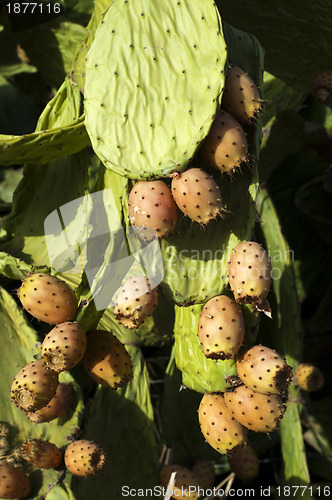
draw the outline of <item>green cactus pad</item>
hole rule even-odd
[[[199,0],[164,0],[157,2],[149,0],[115,0],[106,11],[87,56],[85,94],[86,126],[95,151],[106,167],[133,179],[147,179],[156,176],[168,176],[173,170],[183,170],[210,128],[214,116],[219,105],[224,81],[224,68],[227,56],[220,18],[214,2],[210,0],[203,3]]]
[[[182,371],[182,382],[187,387],[201,393],[224,392],[228,385],[225,379],[230,376],[236,375],[235,360],[215,360],[204,357],[197,334],[199,317],[202,309],[202,305],[196,305],[191,307],[181,307],[175,306],[175,325],[174,329],[175,341],[175,358],[177,367]]]

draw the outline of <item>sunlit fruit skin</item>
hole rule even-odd
[[[172,174],[172,178],[171,189],[174,200],[181,211],[192,220],[199,223],[203,226],[207,224],[212,220],[223,213],[223,204],[220,189],[214,179],[206,172],[199,168],[190,168],[183,172]]]
[[[18,292],[18,296],[24,308],[34,317],[49,324],[56,324],[68,321],[72,321],[75,317],[78,305],[76,295],[66,283],[58,278],[44,273],[36,273],[28,276],[22,284]]]
[[[297,366],[295,373],[295,379],[299,387],[303,390],[309,392],[314,392],[319,391],[323,387],[325,382],[325,378],[321,370],[317,366],[310,363],[302,363]]]
[[[65,465],[71,473],[77,476],[85,477],[93,475],[100,471],[104,466],[106,462],[106,454],[102,447],[92,441],[84,440],[77,440],[67,446],[64,456]]]
[[[234,417],[226,406],[223,394],[205,394],[200,403],[198,412],[200,427],[206,441],[217,451],[221,454],[227,454],[237,446],[244,445],[247,441],[247,430]]]
[[[161,469],[159,473],[159,479],[160,483],[166,490],[168,486],[172,473],[176,473],[174,485],[172,491],[172,497],[181,500],[187,499],[193,500],[197,500],[199,497],[199,484],[196,477],[191,470],[185,467],[178,465],[174,464],[172,465],[164,465]]]
[[[171,193],[170,189],[166,183],[160,180],[154,181],[138,181],[133,187],[129,195],[129,219],[131,224],[135,229],[139,236],[145,241],[149,241],[156,237],[163,238],[171,236],[174,232],[177,220],[177,207]]]
[[[57,468],[61,465],[63,461],[63,457],[62,453],[58,447],[54,444],[46,440],[29,438],[22,443],[21,448],[21,456],[28,462],[38,468],[43,469]]]
[[[228,267],[228,277],[231,289],[234,295],[236,301],[244,303],[251,303],[260,306],[266,298],[270,289],[272,278],[272,270],[269,256],[265,249],[258,243],[249,241],[244,241],[235,247],[231,255]]]
[[[47,367],[57,372],[68,371],[75,367],[81,360],[85,352],[87,341],[85,332],[77,323],[71,322],[66,322],[58,325],[51,330],[46,336],[41,347],[41,359]]]
[[[58,385],[58,373],[51,370],[44,365],[42,360],[36,360],[23,367],[14,379],[11,388],[11,401],[16,404],[19,408],[27,412],[35,411],[40,409],[47,405],[55,395]]]
[[[205,162],[210,166],[224,173],[232,174],[242,163],[248,161],[248,144],[245,132],[238,121],[224,109],[220,109],[215,118],[207,136],[200,148],[200,154]]]
[[[37,424],[42,423],[49,422],[63,415],[65,411],[69,408],[72,402],[73,398],[73,387],[71,383],[59,383],[54,397],[50,400],[48,404],[39,410],[32,412],[27,412],[27,416],[29,420]]]
[[[87,334],[87,348],[83,360],[84,365],[89,374],[95,381],[104,386],[116,389],[125,385],[133,378],[133,369],[131,359],[125,347],[111,332],[100,330],[96,330]]]
[[[115,307],[113,313],[118,322],[127,328],[131,329],[138,328],[153,311],[157,305],[158,295],[158,291],[156,285],[145,276],[134,276],[123,283],[117,296],[117,302]]]
[[[265,395],[257,393],[244,385],[235,388],[232,392],[226,392],[224,396],[226,405],[231,414],[240,424],[253,431],[267,433],[272,432],[278,428],[279,423],[282,418],[285,411],[285,406],[279,396],[275,395]]]
[[[218,359],[229,359],[235,356],[243,342],[245,330],[245,326],[243,316],[239,305],[233,300],[227,296],[223,295],[219,295],[209,300],[204,306],[199,319],[198,330],[198,337],[205,356]]]
[[[250,123],[261,111],[263,107],[263,103],[257,86],[247,73],[237,66],[233,65],[228,65],[226,75],[221,107],[227,111],[237,119],[241,123]]]
[[[256,345],[240,353],[237,358],[236,366],[238,374],[243,383],[256,392],[267,395],[274,394],[278,394],[282,395],[286,394],[292,378],[292,369],[287,363],[285,359],[272,349],[262,345]]]
[[[13,466],[13,465],[6,463],[2,463],[0,466],[0,497],[4,499],[20,499],[25,498],[31,493],[32,489],[32,483],[29,477],[26,476],[22,468]]]

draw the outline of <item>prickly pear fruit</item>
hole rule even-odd
[[[71,383],[59,383],[55,395],[46,406],[34,412],[27,412],[27,416],[29,420],[35,423],[40,423],[49,422],[61,416],[69,407],[72,401],[73,395],[73,387]]]
[[[123,344],[110,332],[100,330],[96,330],[87,335],[87,348],[83,360],[85,368],[93,379],[101,385],[110,387],[116,389],[125,385],[131,380],[133,375],[131,359]]]
[[[46,469],[55,468],[59,467],[62,462],[63,458],[62,454],[58,447],[52,443],[41,439],[37,439],[29,438],[22,443],[21,448],[21,457],[34,466],[42,469]]]
[[[47,405],[54,396],[58,386],[58,374],[44,366],[42,360],[36,360],[23,367],[19,373],[14,378],[11,389],[11,400],[20,408],[25,411],[35,411],[40,409]]]
[[[26,476],[21,468],[6,463],[2,463],[0,466],[0,497],[4,499],[19,499],[27,497],[31,492],[32,488],[32,484],[30,479]]]
[[[44,322],[51,324],[56,324],[74,320],[77,309],[77,299],[74,293],[68,285],[63,281],[53,276],[43,273],[29,275],[22,284],[18,292],[19,298],[24,308],[34,317]]]
[[[258,432],[271,432],[277,429],[279,422],[282,418],[285,410],[285,406],[279,396],[275,395],[264,395],[255,392],[243,384],[230,392],[225,392],[225,402],[228,409],[236,420],[249,429]]]
[[[136,328],[151,314],[157,303],[158,297],[158,293],[156,285],[145,276],[135,276],[123,283],[117,297],[117,302],[113,312],[117,321],[127,328],[131,329]]]
[[[326,103],[332,102],[332,70],[327,70],[317,74],[312,83],[312,90],[313,96],[316,100],[321,102]]]
[[[259,472],[259,460],[257,454],[251,446],[247,445],[236,449],[229,455],[228,459],[231,470],[235,473],[237,477],[242,483],[246,483],[254,479],[258,476]]]
[[[259,90],[253,80],[240,68],[234,65],[229,65],[226,73],[225,84],[222,100],[221,107],[236,118],[241,123],[248,123],[261,112],[263,102],[260,96]]]
[[[191,168],[182,173],[176,173],[172,174],[171,192],[176,203],[183,213],[191,219],[204,225],[222,213],[223,209],[223,205],[219,187],[212,177],[203,170],[199,168]]]
[[[248,157],[248,144],[246,136],[239,122],[231,115],[224,110],[220,110],[217,115],[207,136],[200,149],[200,154],[207,164],[220,171],[226,173],[230,173],[240,166]]]
[[[223,394],[205,394],[201,401],[198,412],[201,430],[207,442],[216,450],[222,454],[226,454],[237,446],[245,444],[247,439],[246,435],[247,431],[232,415],[230,411],[226,406]]]
[[[160,483],[166,490],[170,480],[172,473],[176,473],[174,486],[171,494],[172,498],[181,499],[190,499],[195,500],[199,498],[199,484],[193,472],[185,467],[178,465],[164,465],[161,469],[159,473],[159,477]]]
[[[67,446],[64,457],[65,465],[72,474],[79,476],[89,476],[95,474],[102,469],[106,461],[106,452],[98,445],[95,442],[86,440],[77,440]]]
[[[253,304],[258,310],[262,310],[268,315],[270,315],[270,308],[266,298],[270,289],[272,272],[269,256],[265,249],[259,244],[255,242],[245,241],[235,247],[231,255],[228,268],[228,277],[231,289],[234,294],[235,300],[239,302]]]
[[[71,322],[66,322],[58,325],[51,330],[46,336],[41,347],[41,358],[45,365],[52,370],[59,372],[69,370],[76,366],[82,358],[86,348],[86,333],[77,323]]]
[[[202,460],[197,460],[192,468],[192,472],[193,472],[200,486],[203,490],[212,489],[214,485],[215,479],[215,472],[213,464],[209,461],[200,459]]]
[[[319,390],[323,387],[325,382],[325,378],[323,374],[320,369],[316,366],[312,364],[308,363],[302,363],[298,365],[295,371],[295,378],[298,385],[302,390],[310,392],[314,392]]]
[[[142,239],[146,241],[153,239],[157,235],[159,239],[171,236],[174,232],[177,220],[177,207],[172,197],[171,192],[166,183],[160,180],[154,181],[139,181],[133,187],[129,195],[129,218],[132,226],[134,226],[137,232]]]
[[[243,316],[240,308],[236,302],[225,295],[220,295],[209,300],[203,308],[199,319],[198,330],[198,337],[204,353],[208,358],[225,359],[233,358],[238,351],[244,339],[245,328]]]
[[[274,394],[285,394],[291,381],[292,375],[292,368],[287,364],[285,359],[279,355],[276,351],[267,347],[260,345],[255,345],[241,353],[238,357],[236,365],[238,375],[243,383],[256,392],[267,395]]]

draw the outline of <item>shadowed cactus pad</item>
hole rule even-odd
[[[73,320],[75,316],[77,308],[77,299],[75,294],[65,282],[53,276],[43,273],[37,273],[27,277],[18,291],[19,298],[24,308],[34,317],[44,322],[51,324],[56,324]]]
[[[173,170],[183,170],[208,132],[220,102],[224,79],[223,73],[226,61],[226,53],[220,17],[214,2],[210,0],[203,3],[199,0],[161,0],[157,2],[150,0],[114,0],[106,11],[87,56],[85,94],[86,125],[94,150],[107,168],[134,179],[146,179],[156,176],[168,176]]]

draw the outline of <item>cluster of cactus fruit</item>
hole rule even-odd
[[[111,332],[96,330],[86,333],[74,320],[79,306],[75,294],[65,282],[54,276],[43,273],[36,273],[26,277],[18,291],[18,296],[24,308],[35,318],[54,326],[45,337],[40,350],[40,359],[35,359],[22,368],[13,380],[11,390],[11,400],[20,410],[24,411],[28,419],[35,424],[49,422],[61,416],[72,404],[73,389],[72,384],[59,382],[60,373],[71,370],[82,361],[86,370],[93,379],[102,385],[114,389],[124,386],[132,377],[132,364],[130,356],[124,346]],[[43,440],[30,438],[22,444],[20,452],[21,457],[34,466],[42,469],[66,467],[72,474],[85,477],[96,473],[104,466],[106,458],[105,451],[93,441],[77,440],[67,446],[64,455],[60,449],[52,443]],[[28,495],[32,489],[31,482],[21,469],[5,462],[0,466],[1,480],[0,496],[4,498],[22,498]],[[134,310],[134,323],[136,315]]]

